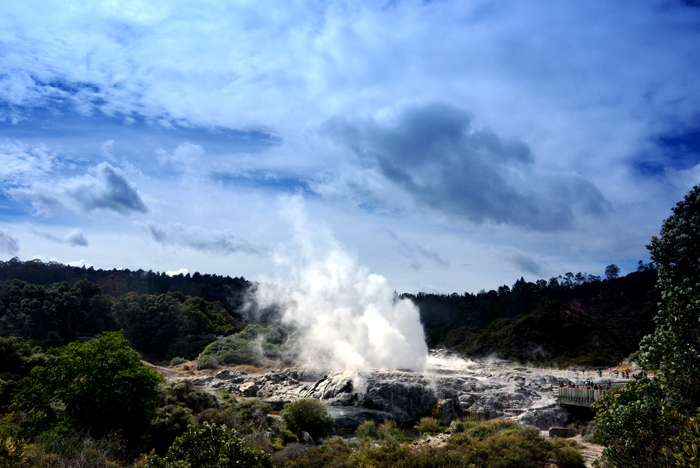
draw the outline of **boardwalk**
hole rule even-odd
[[[558,387],[558,393],[557,400],[560,405],[567,405],[591,407],[592,403],[599,398],[603,397],[607,391],[603,390],[599,390],[574,388]]]

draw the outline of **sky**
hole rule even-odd
[[[324,260],[340,257],[399,292],[463,293],[578,272],[603,276],[606,265],[618,264],[624,275],[650,259],[645,246],[675,205],[700,179],[700,1],[648,0],[597,2],[520,0],[212,1],[21,1],[0,2],[0,261],[16,257],[108,269],[120,268],[242,276],[251,281],[281,281],[293,274],[292,253],[324,233]]]

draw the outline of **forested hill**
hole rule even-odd
[[[639,270],[624,277],[603,280],[583,274],[565,276],[535,283],[518,280],[511,288],[504,286],[495,291],[467,294],[438,295],[421,293],[416,296],[408,295],[419,307],[428,342],[431,347],[442,346],[473,356],[496,355],[525,362],[571,364],[589,366],[599,366],[617,363],[637,351],[642,337],[653,332],[659,295],[655,287],[657,276],[654,267],[641,265]]]
[[[160,361],[180,357],[192,359],[219,336],[235,333],[245,327],[239,312],[251,283],[244,279],[197,273],[171,276],[150,271],[106,270],[14,259],[0,263],[0,336],[20,336],[42,346],[59,346],[81,337],[122,329],[131,346],[148,358]],[[503,286],[496,291],[460,295],[404,294],[418,305],[430,347],[443,346],[470,356],[496,355],[522,361],[585,365],[613,365],[637,350],[640,339],[653,331],[653,319],[659,298],[655,289],[656,271],[648,266],[640,266],[639,270],[624,277],[606,279],[579,274],[530,283],[520,279],[511,287]]]
[[[102,293],[117,297],[130,293],[145,294],[162,294],[170,292],[178,292],[188,296],[199,297],[207,301],[218,301],[231,313],[235,313],[243,301],[243,296],[251,284],[244,278],[195,273],[191,275],[189,273],[170,276],[163,272],[121,269],[105,270],[71,266],[55,262],[45,263],[39,260],[22,261],[14,258],[8,261],[0,261],[0,282],[16,279],[36,285],[49,286],[55,283],[65,282],[72,286],[81,280],[86,280],[98,286]]]

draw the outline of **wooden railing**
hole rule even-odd
[[[557,400],[559,404],[564,405],[584,406],[591,407],[592,403],[605,395],[606,391],[604,390],[583,389],[577,388],[557,387],[558,391],[558,395]]]

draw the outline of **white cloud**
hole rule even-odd
[[[0,141],[0,183],[6,186],[13,186],[25,183],[29,180],[35,180],[38,178],[43,178],[46,174],[54,169],[57,164],[57,154],[44,145],[31,145],[15,140],[5,139]]]
[[[16,255],[19,250],[19,241],[11,235],[0,229],[0,252],[7,253],[11,255]]]
[[[31,182],[24,186],[8,189],[7,192],[17,199],[30,201],[39,214],[60,209],[70,209],[78,211],[89,212],[96,210],[107,210],[116,212],[121,214],[146,213],[148,209],[142,200],[135,186],[128,180],[124,171],[104,161],[93,168],[86,175],[56,180],[46,180],[39,182]]]
[[[72,246],[88,247],[89,243],[82,230],[78,229],[73,230],[65,236],[61,237],[50,233],[37,230],[32,228],[33,233],[38,236],[56,243],[65,244]]]
[[[147,229],[142,246],[131,238],[134,259],[157,265],[199,265],[227,271],[221,256],[237,266],[253,251],[261,252],[285,233],[270,214],[279,191],[304,190],[312,216],[329,221],[337,235],[369,264],[412,290],[426,284],[426,268],[435,287],[477,289],[512,282],[516,274],[562,274],[556,269],[579,271],[640,258],[650,235],[656,234],[669,209],[695,182],[697,169],[669,166],[652,177],[640,175],[634,164],[650,155],[664,162],[657,138],[669,132],[681,133],[698,127],[700,56],[700,11],[668,0],[599,3],[490,0],[424,2],[420,1],[196,2],[185,0],[157,5],[129,0],[77,6],[62,1],[4,2],[0,7],[0,123],[13,139],[0,142],[0,189],[17,201],[31,201],[36,211],[82,229],[96,258],[98,247],[111,245],[83,220],[103,212],[139,215]],[[151,253],[153,238],[168,246],[188,247],[173,260]],[[271,139],[275,143],[235,147],[220,131],[236,132],[236,139]],[[79,117],[83,119],[64,133],[43,116]],[[436,103],[453,115],[438,126],[430,106]],[[342,130],[332,138],[320,131],[329,121],[343,122]],[[173,173],[183,180],[173,185]]]
[[[166,274],[169,276],[185,275],[189,273],[189,270],[186,268],[180,268],[182,269],[174,270],[170,270],[166,271]]]
[[[239,238],[229,232],[215,229],[207,229],[195,226],[172,222],[161,225],[152,223],[144,227],[158,243],[165,245],[177,245],[187,247],[195,250],[227,255],[237,252],[249,254],[259,254],[258,248],[244,239]]]

